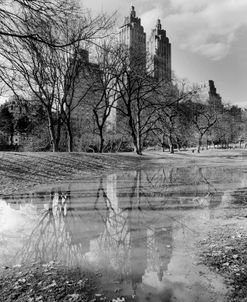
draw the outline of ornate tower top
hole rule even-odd
[[[159,19],[158,18],[156,26],[158,30],[161,30],[162,28],[161,24],[161,20]]]
[[[134,18],[136,17],[135,7],[133,6],[131,6],[131,11],[130,16]]]

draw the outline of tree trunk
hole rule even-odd
[[[57,120],[56,135],[55,139],[56,151],[59,151],[59,146],[61,135],[61,117],[58,117]]]
[[[100,145],[99,152],[102,153],[104,148],[104,140],[103,131],[103,127],[100,127],[99,130],[100,135],[99,133],[100,139]]]
[[[142,151],[139,147],[136,141],[136,145],[134,142],[135,151],[138,155],[142,155]]]
[[[67,124],[67,144],[68,152],[73,152],[73,136],[70,124]]]
[[[172,155],[174,152],[174,146],[173,146],[171,134],[170,134],[168,138],[169,150],[169,151]]]
[[[58,150],[58,148],[55,137],[55,132],[54,125],[52,117],[52,113],[50,112],[48,112],[48,124],[50,139],[51,146],[52,148],[52,152],[57,152]]]
[[[162,151],[165,152],[165,136],[163,133],[162,138]]]
[[[141,135],[141,129],[140,114],[138,110],[137,117],[136,133],[136,142],[137,148],[136,153],[140,155],[142,155],[142,150]]]
[[[169,152],[172,154],[174,154],[174,148],[173,144],[169,144]]]
[[[138,135],[137,134],[135,131],[136,129],[134,128],[134,124],[132,118],[132,116],[129,116],[129,125],[131,132],[131,134],[133,141],[135,151],[138,155],[142,155],[142,150],[139,148],[140,146],[139,140],[137,138]]]
[[[137,133],[137,145],[136,152],[138,155],[142,155],[142,150],[141,137],[139,133]]]
[[[202,136],[201,134],[198,140],[198,145],[197,152],[200,153],[202,144]]]

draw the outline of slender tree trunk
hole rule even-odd
[[[135,151],[138,155],[142,155],[142,151],[137,142],[138,141],[134,142]]]
[[[57,120],[56,135],[55,139],[56,151],[59,151],[59,146],[61,135],[61,117],[58,117]]]
[[[137,148],[137,154],[142,155],[142,150],[141,135],[141,127],[140,114],[138,109],[137,118],[136,132]]]
[[[165,152],[165,136],[163,133],[162,138],[162,151]]]
[[[141,149],[139,149],[139,143],[137,138],[137,134],[135,130],[136,130],[134,126],[133,120],[131,115],[130,117],[129,115],[129,126],[131,131],[131,135],[132,137],[135,150],[135,151],[138,155],[142,155]]]
[[[99,152],[102,153],[104,148],[104,138],[103,131],[103,127],[100,127],[99,130],[100,141],[100,145]]]
[[[51,145],[52,149],[52,152],[57,152],[58,150],[57,144],[56,143],[55,132],[54,125],[52,117],[52,113],[50,112],[48,112],[48,124],[50,140]]]
[[[170,133],[168,138],[169,150],[169,151],[172,155],[174,152],[174,147],[172,141],[172,137]]]
[[[67,127],[67,144],[68,152],[73,152],[73,136],[71,128],[71,126],[68,122]]]
[[[202,135],[200,135],[198,141],[198,145],[197,152],[200,153],[202,144]]]

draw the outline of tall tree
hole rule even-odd
[[[94,116],[96,128],[96,133],[98,134],[100,142],[99,145],[99,152],[103,152],[105,145],[105,136],[106,132],[110,132],[114,133],[116,129],[116,109],[118,101],[122,98],[117,88],[118,80],[118,76],[115,71],[118,70],[119,59],[115,52],[115,40],[111,38],[106,41],[100,46],[96,47],[96,55],[95,60],[98,64],[99,70],[97,77],[92,90],[94,94],[95,101],[90,102],[90,106]]]
[[[147,63],[146,54],[132,50],[127,49],[124,45],[120,45],[115,52],[119,62],[116,66],[115,74],[117,79],[116,92],[120,95],[120,99],[116,108],[122,117],[122,118],[126,120],[136,153],[140,155],[142,154],[143,144],[143,140],[145,137],[151,130],[154,125],[155,113],[157,109],[156,106],[159,101],[155,96],[160,91],[163,86],[167,84],[165,80],[158,80],[154,79],[151,61]]]
[[[203,103],[199,98],[198,94],[194,100],[187,103],[187,110],[185,110],[185,114],[189,116],[192,124],[197,134],[198,141],[197,152],[200,153],[202,145],[202,140],[206,133],[208,133],[211,128],[215,125],[218,119],[218,112],[207,103]]]
[[[35,11],[34,7],[29,7],[22,10],[21,20],[26,20],[22,25],[23,32],[30,33],[31,37],[21,38],[17,40],[15,35],[1,35],[2,42],[0,58],[1,62],[0,75],[1,80],[16,94],[33,95],[45,107],[49,127],[50,139],[53,152],[58,150],[60,141],[62,124],[65,123],[69,139],[68,150],[71,151],[72,142],[70,127],[71,110],[76,108],[75,104],[72,105],[73,95],[73,90],[84,64],[80,63],[80,53],[81,41],[87,42],[106,30],[110,24],[110,18],[107,22],[104,17],[92,19],[89,15],[83,12],[75,1],[65,1],[59,2],[54,1],[55,8],[59,5],[59,15],[54,9],[53,16],[50,21],[45,12],[41,11],[40,18],[34,19],[33,15]],[[38,34],[33,34],[37,29],[39,30]],[[24,2],[28,5],[30,1]],[[56,41],[59,36],[59,42]]]
[[[36,42],[43,43],[53,47],[66,47],[76,42],[83,40],[93,39],[97,38],[96,34],[99,32],[99,28],[104,30],[112,20],[112,19],[103,14],[91,18],[88,10],[79,8],[77,1],[61,0],[48,0],[44,1],[34,0],[2,0],[0,3],[0,37],[11,37],[17,41],[22,40],[32,40]],[[59,34],[50,39],[49,35],[45,37],[43,29],[45,27],[51,27],[58,32],[68,18],[68,16],[80,17],[83,23],[84,32],[83,37],[80,32],[74,34],[70,40],[65,41]]]

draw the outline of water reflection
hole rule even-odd
[[[8,196],[0,202],[0,266],[19,263],[59,261],[67,265],[88,266],[92,265],[104,271],[105,288],[112,288],[112,292],[121,285],[121,294],[136,300],[171,301],[172,297],[187,296],[183,301],[207,301],[205,297],[196,296],[204,286],[197,280],[202,277],[192,270],[193,260],[193,243],[196,237],[205,226],[204,223],[213,218],[214,209],[227,205],[235,198],[241,181],[242,186],[241,193],[245,192],[246,175],[241,169],[219,168],[166,168],[162,167],[158,169],[130,171],[90,180],[83,184],[73,183],[16,196]],[[192,282],[189,289],[193,288],[193,294],[186,286]]]

